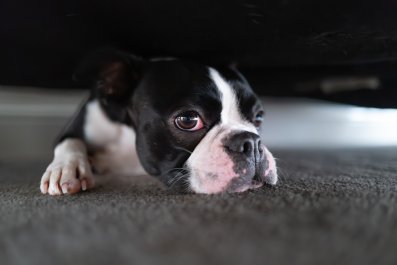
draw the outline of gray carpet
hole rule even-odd
[[[39,176],[45,166],[45,162],[0,163],[0,264],[52,264],[184,264],[352,264],[397,264],[397,148],[334,151],[275,151],[281,171],[281,182],[274,188],[266,187],[260,190],[237,194],[227,194],[210,196],[173,194],[165,190],[155,181],[144,177],[133,179],[102,179],[95,190],[74,196],[52,197],[41,195],[38,189]]]

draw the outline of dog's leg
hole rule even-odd
[[[70,194],[76,193],[82,190],[91,189],[94,185],[94,180],[91,168],[94,168],[98,174],[113,173],[118,174],[122,173],[135,175],[144,172],[141,166],[135,150],[135,134],[132,128],[125,125],[127,122],[126,108],[120,108],[112,119],[108,115],[98,99],[91,98],[81,109],[63,133],[54,150],[54,158],[43,175],[41,181],[40,188],[43,194],[47,193],[51,195]]]
[[[40,189],[43,194],[47,193],[51,195],[71,194],[94,187],[94,181],[87,155],[86,145],[81,139],[75,138],[67,138],[57,145],[54,151],[54,158],[43,175],[41,181]]]
[[[105,171],[117,161],[121,161],[115,154],[121,154],[128,159],[121,164],[132,164],[137,172],[141,172],[139,160],[135,150],[135,135],[132,129],[132,120],[130,116],[131,99],[134,89],[140,80],[140,76],[143,64],[139,58],[122,52],[104,49],[97,52],[87,57],[78,68],[75,74],[75,79],[92,88],[90,97],[63,133],[55,149],[53,160],[42,177],[40,188],[42,192],[54,195],[69,193],[73,193],[93,187],[94,183],[87,152],[89,152],[93,167]],[[99,156],[101,161],[95,161]]]
[[[84,130],[86,111],[86,105],[84,105],[68,125],[62,134],[55,148],[53,161],[49,165],[41,178],[40,189],[43,194],[57,195],[64,194],[71,194],[94,187],[94,181],[87,155],[87,146],[85,141]]]

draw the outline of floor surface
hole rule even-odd
[[[274,151],[279,163],[281,179],[278,185],[240,194],[206,195],[189,195],[173,194],[163,189],[159,183],[150,178],[118,179],[113,178],[101,179],[94,190],[71,196],[52,197],[39,194],[38,184],[41,173],[45,166],[45,161],[34,161],[22,163],[4,162],[0,163],[0,263],[4,265],[30,264],[34,265],[75,264],[230,264],[397,264],[397,149],[387,148],[325,151]]]

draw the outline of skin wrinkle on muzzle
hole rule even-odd
[[[274,158],[262,143],[260,148],[266,151],[261,154],[261,164],[259,167],[261,172],[257,172],[257,166],[253,157],[248,158],[244,157],[232,158],[230,153],[227,152],[224,141],[233,135],[243,132],[248,132],[259,135],[255,126],[242,117],[240,113],[236,96],[232,88],[220,75],[216,70],[209,68],[209,75],[216,85],[221,95],[222,106],[221,119],[220,123],[215,126],[210,130],[196,147],[187,161],[186,165],[190,172],[190,189],[198,193],[217,193],[227,191],[235,191],[240,192],[252,188],[256,188],[262,186],[263,182],[252,182],[252,178],[258,173],[261,180],[266,181],[267,175],[270,171],[274,173],[270,179],[269,184],[275,184],[277,180]],[[269,166],[275,167],[269,170]]]

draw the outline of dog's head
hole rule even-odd
[[[274,159],[259,136],[264,112],[260,101],[254,93],[245,79],[238,71],[229,68],[217,69],[177,59],[149,60],[145,61],[124,53],[107,51],[101,55],[99,60],[94,60],[96,67],[92,68],[92,80],[99,97],[103,103],[114,109],[125,105],[129,110],[132,125],[135,130],[137,151],[142,164],[146,171],[153,176],[158,176],[164,183],[173,188],[180,188],[200,193],[239,192],[259,187],[265,183],[273,185],[277,182],[277,173]]]

